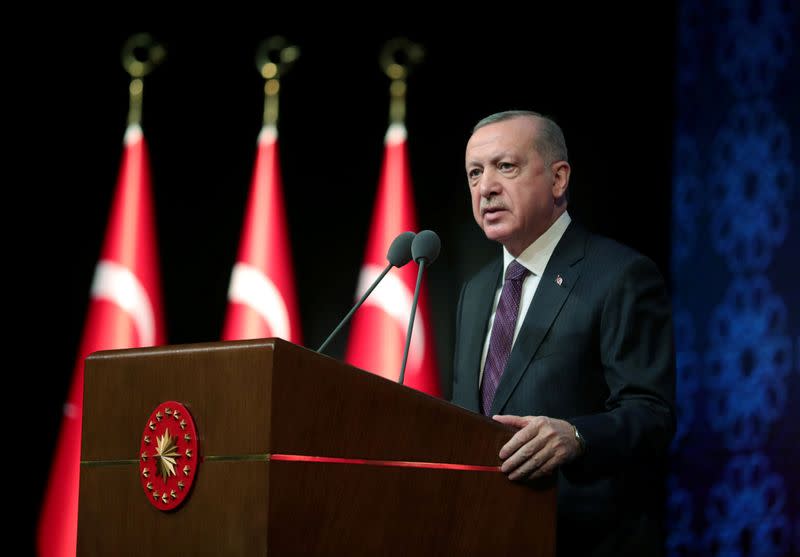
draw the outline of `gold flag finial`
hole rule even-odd
[[[390,123],[404,123],[406,108],[406,80],[412,66],[420,64],[424,57],[424,50],[422,46],[402,37],[389,40],[384,46],[379,59],[381,66],[386,74],[392,81],[390,85]]]
[[[285,74],[300,55],[300,51],[297,46],[289,44],[283,36],[275,36],[265,40],[259,45],[256,55],[256,66],[259,72],[265,80],[264,125],[277,125],[278,113],[278,98],[280,86],[280,77]]]
[[[125,43],[122,49],[121,55],[123,67],[131,77],[131,82],[129,87],[130,99],[128,118],[128,125],[141,123],[143,88],[143,77],[152,71],[154,67],[161,63],[167,54],[165,48],[154,40],[148,33],[140,33],[130,37]]]

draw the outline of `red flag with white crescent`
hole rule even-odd
[[[81,344],[68,396],[47,488],[45,492],[38,526],[37,546],[40,557],[73,557],[76,553],[84,359],[91,353],[99,350],[159,345],[165,343],[165,334],[149,162],[147,147],[140,126],[131,124],[126,131],[123,156],[100,259],[95,270]]]
[[[301,340],[299,313],[296,299],[294,278],[284,205],[278,150],[277,131],[275,126],[264,126],[259,136],[257,158],[252,178],[238,256],[232,272],[228,295],[229,304],[223,329],[223,340],[272,337],[278,337],[299,344]]]
[[[346,362],[392,380],[398,380],[405,344],[406,336],[419,266],[412,262],[403,267],[392,269],[354,315],[349,335]],[[403,231],[418,232],[407,151],[406,130],[402,124],[391,124],[386,135],[383,165],[364,262],[360,273],[356,299],[361,296],[387,265],[386,253],[393,239]],[[435,396],[441,394],[435,354],[435,346],[424,278],[417,308],[404,379],[405,385]]]

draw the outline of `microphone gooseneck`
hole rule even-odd
[[[423,230],[413,239],[411,250],[413,259],[418,263],[419,267],[407,331],[404,353],[398,383],[402,385],[404,381],[404,377],[410,343],[412,337],[413,327],[424,269],[435,261],[439,254],[441,246],[441,241],[437,234],[430,230]]]
[[[408,263],[412,258],[412,245],[416,235],[412,232],[403,232],[396,237],[392,242],[387,253],[388,264],[359,300],[331,333],[317,350],[318,354],[322,352],[355,312],[363,303],[392,267],[401,267]]]

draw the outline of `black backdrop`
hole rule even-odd
[[[16,46],[20,72],[8,87],[20,97],[10,112],[21,125],[11,163],[24,163],[9,197],[22,219],[8,239],[25,256],[5,271],[22,293],[17,331],[28,350],[17,401],[35,399],[37,440],[25,501],[26,525],[33,529],[81,333],[92,275],[98,258],[120,160],[128,106],[128,77],[120,63],[120,48],[131,33],[149,31],[167,46],[167,60],[145,79],[143,127],[150,148],[168,341],[174,343],[213,341],[220,337],[229,274],[236,252],[263,107],[263,81],[255,69],[254,53],[261,40],[279,32],[301,48],[300,59],[282,81],[280,132],[281,160],[305,345],[316,349],[352,304],[381,164],[383,138],[388,121],[388,81],[376,60],[383,43],[394,36],[405,36],[425,46],[426,58],[409,77],[407,122],[409,151],[420,228],[434,229],[442,237],[442,253],[428,277],[443,389],[449,391],[452,325],[460,282],[499,249],[485,240],[470,215],[462,152],[473,123],[489,113],[510,108],[533,109],[553,116],[565,130],[572,166],[570,213],[591,228],[630,245],[651,256],[668,276],[670,200],[672,157],[675,18],[672,7],[650,7],[647,15],[615,9],[542,14],[529,20],[516,13],[485,17],[467,14],[465,22],[445,21],[435,29],[381,25],[382,17],[368,18],[364,24],[313,30],[293,22],[269,19],[248,29],[152,26],[41,30]],[[343,356],[347,330],[328,349],[333,356]]]

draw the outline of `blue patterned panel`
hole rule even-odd
[[[672,447],[678,447],[686,437],[695,419],[695,404],[700,385],[700,368],[698,355],[694,349],[695,341],[695,330],[691,313],[685,309],[675,311],[673,316],[676,344],[676,360],[677,376],[676,397],[678,414],[677,428]]]
[[[734,457],[727,465],[723,479],[711,488],[706,508],[706,519],[709,526],[704,540],[708,555],[731,557],[769,557],[785,555],[790,548],[791,540],[790,523],[785,513],[787,498],[782,477],[771,471],[767,457],[761,454]]]
[[[719,131],[713,146],[713,167],[711,181],[711,205],[713,209],[712,238],[716,250],[725,256],[731,271],[738,272],[745,270],[762,270],[770,263],[775,247],[783,243],[787,234],[789,216],[786,202],[792,195],[795,171],[790,158],[791,144],[788,126],[776,116],[774,109],[766,100],[736,104],[724,128]]]
[[[734,450],[763,447],[768,438],[769,426],[780,418],[786,408],[787,377],[791,366],[791,338],[786,334],[787,310],[779,297],[773,293],[766,278],[754,277],[747,279],[736,279],[730,286],[723,302],[714,312],[709,329],[710,348],[707,358],[707,382],[711,386],[708,407],[708,417],[713,429],[721,433],[727,448]]]
[[[682,135],[676,139],[676,166],[673,181],[673,205],[672,209],[673,225],[673,237],[672,250],[673,264],[686,260],[695,248],[697,241],[697,224],[701,208],[701,203],[705,195],[699,175],[699,149],[696,141],[692,136]]]
[[[719,11],[719,25],[720,31],[716,51],[717,62],[720,74],[726,80],[732,94],[739,97],[762,95],[771,91],[775,87],[776,78],[785,67],[795,47],[790,30],[796,3],[784,0],[763,0],[759,2],[740,0],[723,2]]]
[[[668,520],[671,526],[667,549],[668,555],[676,557],[690,554],[695,544],[695,537],[692,530],[693,512],[692,495],[689,490],[680,487],[678,479],[674,476],[669,478],[668,487]]]
[[[800,556],[800,257],[800,196],[797,191],[800,161],[800,0],[681,0],[678,19],[672,225],[672,275],[677,365],[678,427],[671,453],[672,478],[668,487],[668,551],[670,555],[727,556]]]

